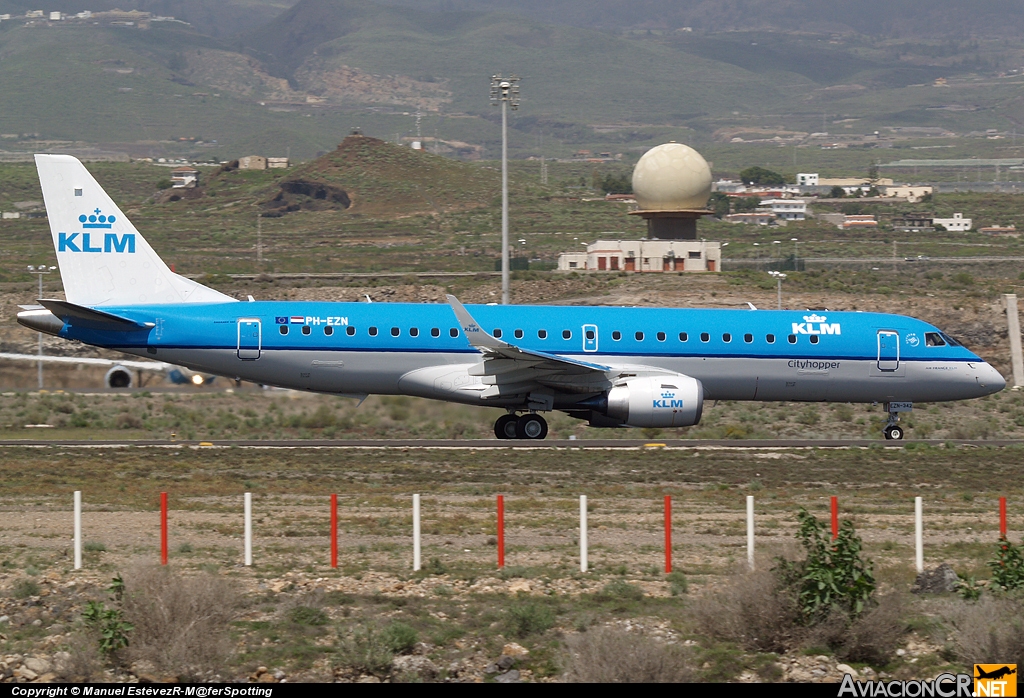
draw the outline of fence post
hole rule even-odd
[[[82,566],[82,491],[74,491],[74,519],[73,523],[74,551],[74,569],[79,570]]]
[[[161,512],[161,565],[168,565],[168,497],[167,492],[161,492],[160,496]]]
[[[837,496],[832,496],[830,504],[831,506],[831,531],[833,540],[837,538],[839,530],[838,517],[838,511]]]
[[[588,545],[587,522],[587,499],[586,495],[580,495],[580,570],[584,573],[588,571]]]
[[[252,519],[251,504],[252,500],[250,491],[244,494],[244,562],[245,566],[252,566]]]
[[[915,497],[915,558],[916,569],[919,575],[924,571],[923,558],[923,506],[922,497]]]
[[[420,494],[413,494],[413,572],[421,570],[421,538],[420,515]]]
[[[1000,497],[999,503],[1000,525],[1000,538],[1007,538],[1007,514],[1006,497]]]
[[[672,503],[670,495],[664,495],[664,518],[665,540],[665,573],[669,575],[672,571]]]
[[[747,554],[748,568],[753,571],[755,566],[754,549],[755,544],[754,533],[754,496],[748,495],[746,499],[747,527]]]
[[[330,500],[330,515],[331,537],[331,561],[330,563],[332,568],[337,568],[338,548],[338,542],[337,531],[338,527],[337,514],[337,494],[332,492]]]
[[[504,502],[503,495],[498,494],[497,499],[497,566],[499,569],[504,567]]]

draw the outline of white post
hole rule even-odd
[[[252,502],[251,493],[247,492],[244,495],[244,562],[245,566],[252,566]]]
[[[915,497],[915,557],[916,569],[919,574],[924,571],[923,558],[923,514],[922,497]]]
[[[82,566],[82,521],[81,517],[82,503],[82,495],[81,491],[74,491],[74,569],[79,570]]]
[[[580,495],[580,568],[583,573],[588,572],[588,550],[587,527],[587,499],[586,495]]]
[[[754,496],[746,496],[747,520],[747,556],[748,566],[750,570],[754,570],[755,565],[754,556]]]
[[[413,571],[419,571],[421,568],[421,539],[420,516],[420,494],[413,494]]]

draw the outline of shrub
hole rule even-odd
[[[15,584],[12,590],[12,597],[20,599],[27,598],[32,596],[36,596],[39,594],[40,590],[38,583],[31,579],[22,579]]]
[[[1024,588],[1024,555],[1020,546],[1015,546],[1006,537],[1001,537],[998,544],[996,559],[987,563],[992,570],[992,583],[1004,591],[1016,590]]]
[[[128,655],[131,660],[147,660],[163,671],[183,678],[196,679],[205,671],[216,667],[229,650],[227,634],[237,603],[235,591],[227,581],[211,575],[186,578],[160,567],[146,566],[132,569],[125,576],[122,605],[125,619],[134,626]]]
[[[635,601],[639,601],[643,598],[644,594],[643,590],[638,586],[629,583],[621,579],[616,579],[606,584],[601,590],[600,596],[607,598]]]
[[[940,612],[944,628],[949,638],[949,649],[956,658],[967,665],[996,659],[1000,662],[1024,664],[1024,600],[1007,596],[986,595],[974,602],[959,600],[949,601]]]
[[[394,657],[383,636],[374,626],[356,627],[351,635],[340,643],[338,653],[340,665],[352,673],[361,674],[367,674],[383,678],[390,673]]]
[[[505,631],[516,638],[524,638],[532,634],[544,632],[553,626],[555,621],[555,615],[549,607],[536,601],[517,601],[505,609],[504,618]]]
[[[400,622],[394,622],[383,629],[382,637],[385,644],[393,653],[397,654],[410,653],[418,641],[418,634],[416,630],[407,624]]]
[[[121,609],[115,608],[107,608],[104,602],[89,601],[82,615],[84,622],[98,637],[99,650],[104,655],[110,655],[118,650],[128,647],[129,643],[128,634],[135,628],[124,620]]]
[[[852,617],[844,610],[834,607],[827,617],[811,629],[808,636],[808,643],[812,646],[827,646],[844,661],[863,662],[877,665],[889,663],[906,629],[906,624],[903,620],[904,598],[898,594],[888,594],[869,606],[860,616]]]
[[[298,605],[289,610],[288,615],[289,620],[297,625],[320,626],[329,623],[329,617],[322,609],[309,606]]]
[[[575,683],[685,683],[692,682],[697,678],[696,663],[691,649],[683,647],[668,645],[650,638],[639,632],[629,632],[615,627],[601,627],[568,637],[565,642],[565,650],[563,662],[566,680]]]
[[[695,620],[701,632],[712,639],[735,642],[750,651],[783,652],[791,644],[803,636],[802,618],[794,591],[780,584],[780,577],[768,570],[748,571],[744,569],[736,573],[723,588],[718,589],[712,594],[705,594],[694,607]]]
[[[680,571],[674,571],[669,573],[666,578],[669,583],[670,592],[672,596],[677,596],[685,594],[688,592],[688,583],[684,574]]]

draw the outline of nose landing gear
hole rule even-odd
[[[507,414],[502,416],[495,422],[494,429],[495,436],[499,439],[513,439],[542,440],[547,436],[548,428],[546,421],[540,414],[529,413],[518,417],[514,414]]]
[[[885,440],[903,440],[905,433],[904,428],[899,425],[900,416],[900,412],[904,411],[908,411],[910,403],[889,403],[885,406],[888,412],[888,417],[886,425],[883,430]]]

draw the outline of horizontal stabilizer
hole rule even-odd
[[[90,329],[127,332],[148,330],[156,325],[150,322],[144,323],[110,313],[81,306],[66,301],[46,299],[40,299],[39,303],[57,317],[69,324]]]
[[[161,362],[156,362],[106,359],[93,357],[84,357],[18,354],[10,353],[0,353],[0,360],[7,360],[31,362],[36,363],[41,362],[59,364],[88,365],[106,367],[120,366],[126,368],[161,372],[167,370],[171,365]]]

